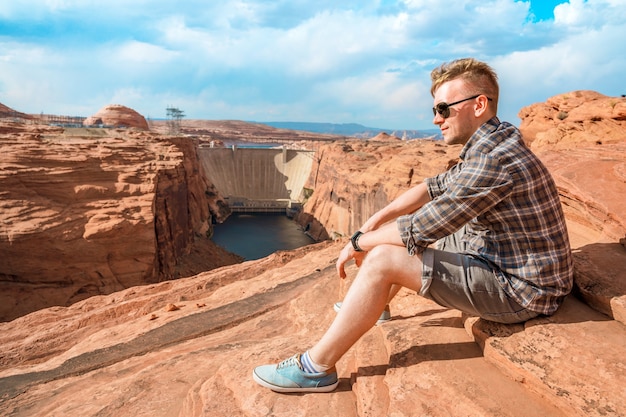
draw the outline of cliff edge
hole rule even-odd
[[[208,245],[213,220],[222,221],[229,213],[227,205],[202,174],[197,161],[196,146],[189,140],[157,136],[144,132],[121,129],[66,129],[41,125],[0,122],[0,143],[3,151],[0,160],[0,267],[0,320],[10,320],[41,308],[58,305],[64,306],[95,295],[107,294],[134,286],[180,277],[184,269],[184,257],[192,253],[193,243]],[[240,258],[211,247],[214,253],[212,267],[238,262]]]

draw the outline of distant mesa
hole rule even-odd
[[[389,134],[385,132],[382,132],[370,139],[368,140],[375,141],[383,141],[398,140],[402,140],[394,135],[389,135]]]
[[[17,111],[1,103],[0,104],[0,118],[18,118],[29,119],[32,117],[28,115]]]
[[[125,106],[117,104],[111,104],[102,108],[98,112],[84,120],[83,125],[86,126],[93,126],[100,125],[118,127],[135,128],[145,130],[149,130],[148,124],[145,118],[140,114],[134,110]]]
[[[270,126],[275,128],[326,134],[342,135],[365,139],[372,138],[383,132],[388,134],[405,140],[422,138],[429,139],[441,139],[439,128],[433,129],[407,130],[387,129],[373,128],[354,123],[346,123],[342,124],[330,123],[300,122],[254,122]]]

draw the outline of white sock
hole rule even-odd
[[[301,354],[300,362],[303,367],[305,372],[310,373],[320,373],[330,369],[330,366],[320,365],[313,361],[309,355],[307,350],[302,356]]]

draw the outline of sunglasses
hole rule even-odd
[[[480,96],[482,94],[478,94],[471,97],[467,98],[451,103],[447,103],[443,102],[439,103],[434,107],[432,108],[434,117],[439,113],[444,119],[450,117],[450,107],[460,103],[474,99]],[[487,97],[488,101],[492,101],[492,99]]]

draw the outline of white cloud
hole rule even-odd
[[[544,101],[550,97],[575,90],[592,89],[603,94],[616,96],[624,93],[623,73],[626,69],[626,57],[614,51],[617,44],[606,39],[623,39],[626,33],[621,26],[609,25],[599,28],[573,34],[562,39],[553,45],[536,50],[512,53],[494,60],[494,65],[499,72],[503,91],[501,100],[508,119],[517,122],[516,116],[521,107]]]
[[[134,62],[144,64],[155,64],[169,62],[176,58],[179,54],[156,45],[135,41],[129,41],[119,47],[116,56],[116,60],[123,62]]]
[[[329,101],[337,102],[349,107],[381,107],[386,112],[404,111],[415,106],[420,97],[426,96],[430,100],[429,87],[419,80],[408,82],[398,77],[396,73],[388,72],[373,74],[367,77],[353,77],[338,79],[319,85],[321,91],[325,91],[325,98]]]
[[[376,21],[367,17],[357,15],[349,11],[327,12],[319,14],[295,28],[289,30],[281,37],[277,39],[275,46],[284,53],[279,58],[290,73],[307,76],[328,74],[349,66],[353,66],[355,62],[362,62],[365,57],[371,55],[371,50],[379,47],[386,37],[381,28],[385,22]]]
[[[556,6],[554,11],[555,21],[555,25],[566,28],[571,32],[577,32],[582,29],[596,28],[608,25],[622,25],[626,16],[626,2],[623,0],[570,0],[569,3],[564,3]]]
[[[443,61],[471,55],[491,63],[499,72],[503,91],[500,108],[503,118],[513,120],[521,107],[573,89],[595,89],[608,95],[622,86],[626,63],[619,48],[625,36],[626,6],[623,0],[573,0],[555,7],[555,19],[535,23],[529,17],[529,2],[509,0],[461,0],[443,5],[426,0],[387,1],[379,0],[337,2],[333,0],[219,1],[190,0],[178,3],[153,0],[109,0],[105,6],[94,0],[26,0],[0,3],[0,22],[6,30],[0,36],[0,102],[22,111],[93,112],[114,100],[157,118],[168,103],[183,108],[189,117],[251,118],[273,120],[295,118],[302,120],[373,123],[397,128],[430,127],[429,71]]]

